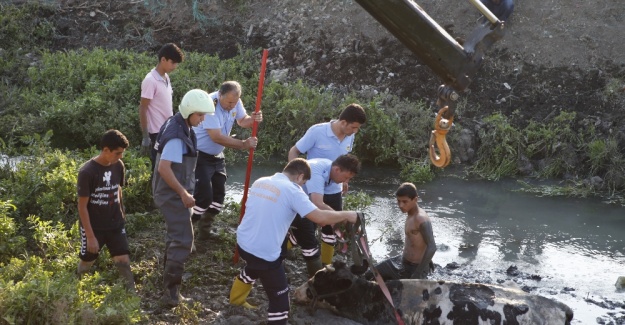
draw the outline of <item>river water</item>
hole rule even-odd
[[[467,180],[449,175],[438,177],[430,183],[418,186],[419,204],[430,216],[438,249],[433,260],[439,267],[429,278],[489,283],[514,283],[527,291],[564,302],[572,308],[575,314],[573,324],[625,324],[625,292],[616,291],[615,284],[618,277],[625,275],[625,207],[605,204],[595,199],[539,197],[516,191],[521,187],[516,181],[508,180],[495,182]],[[403,221],[405,216],[396,206],[394,192],[400,183],[396,170],[368,167],[350,183],[350,191],[364,191],[374,198],[374,204],[367,209],[367,232],[373,256],[377,260],[401,253],[403,240]],[[229,165],[228,197],[237,202],[242,198],[245,168]],[[255,166],[251,178],[270,175],[280,170],[280,166]],[[459,267],[454,269],[445,266],[455,262]],[[516,273],[505,272],[511,267]]]

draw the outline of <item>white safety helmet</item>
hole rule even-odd
[[[206,91],[199,89],[192,89],[186,93],[183,97],[179,106],[179,110],[183,118],[187,119],[192,113],[204,113],[209,115],[213,115],[215,111],[215,107],[213,102],[209,95]]]

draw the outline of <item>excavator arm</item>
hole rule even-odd
[[[429,67],[436,75],[442,79],[443,85],[439,86],[437,91],[439,112],[436,118],[430,141],[429,151],[431,160],[434,165],[441,168],[447,166],[451,160],[451,155],[445,137],[452,125],[455,111],[455,105],[460,93],[468,87],[481,64],[484,52],[495,42],[503,37],[503,30],[504,24],[478,0],[469,0],[486,18],[467,38],[462,46],[428,15],[418,4],[411,0],[356,0],[363,8],[417,56],[421,62]]]

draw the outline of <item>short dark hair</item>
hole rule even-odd
[[[184,61],[184,54],[182,51],[176,44],[172,43],[167,43],[161,47],[158,53],[158,57],[159,61],[163,58],[167,60],[171,60],[176,63],[180,63],[180,62]]]
[[[226,81],[222,83],[220,87],[219,92],[220,95],[224,95],[231,92],[235,92],[240,96],[242,92],[242,89],[240,84],[236,81]]]
[[[301,158],[295,158],[288,163],[283,170],[283,172],[293,175],[298,175],[303,174],[304,180],[308,181],[311,177],[311,169],[308,163],[305,159]]]
[[[413,199],[417,197],[417,191],[416,186],[412,183],[408,182],[404,182],[406,183],[401,184],[395,193],[396,197],[405,196],[403,197],[408,197],[411,199]]]
[[[344,120],[348,123],[352,123],[357,122],[361,124],[366,124],[366,116],[364,108],[356,103],[352,103],[342,110],[339,116],[339,120]]]
[[[110,129],[104,133],[105,134],[101,137],[100,144],[100,148],[102,151],[105,147],[112,151],[121,148],[125,149],[129,147],[129,142],[125,136],[119,131],[114,129]]]
[[[337,166],[343,171],[348,171],[353,173],[358,174],[361,168],[361,164],[359,160],[356,156],[350,154],[346,154],[340,156],[332,162],[332,166]]]

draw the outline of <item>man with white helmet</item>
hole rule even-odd
[[[197,139],[192,127],[200,124],[204,119],[205,115],[212,115],[215,111],[215,107],[208,93],[199,89],[192,89],[185,94],[179,106],[179,112],[167,120],[158,133],[155,146],[157,153],[155,163],[155,171],[152,183],[152,187],[154,202],[159,208],[165,219],[167,230],[164,276],[164,293],[161,301],[167,306],[175,307],[185,298],[180,295],[180,288],[184,268],[184,264],[190,255],[193,241],[193,230],[191,220],[191,208],[196,204],[192,194],[195,186],[195,169],[197,158]]]

